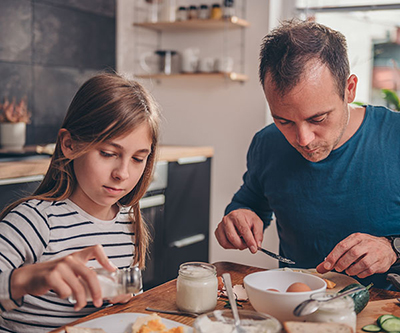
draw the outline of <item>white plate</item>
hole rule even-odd
[[[131,333],[131,329],[132,325],[138,317],[148,316],[150,314],[144,313],[121,313],[117,314],[114,314],[102,317],[87,321],[83,323],[76,325],[77,327],[94,328],[102,328],[105,332],[110,333]],[[187,333],[192,333],[193,329],[188,326],[178,322],[162,318],[162,321],[168,329],[180,326],[188,327]]]

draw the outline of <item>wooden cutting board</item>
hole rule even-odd
[[[364,326],[368,324],[376,324],[376,321],[379,316],[385,314],[392,314],[396,316],[400,316],[400,303],[395,299],[385,299],[387,300],[370,301],[366,307],[362,312],[357,315],[357,332],[364,332],[360,329]]]

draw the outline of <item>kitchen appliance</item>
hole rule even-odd
[[[165,282],[164,273],[163,254],[164,250],[163,247],[164,239],[163,241],[164,215],[164,209],[165,197],[164,193],[168,182],[168,162],[160,161],[156,165],[152,181],[144,197],[139,202],[142,215],[149,229],[151,235],[152,241],[149,246],[149,256],[146,261],[146,269],[142,272],[143,288],[146,290],[164,282]]]
[[[157,50],[154,52],[148,52],[141,55],[140,60],[140,64],[143,69],[148,73],[160,73],[168,75],[172,74],[174,72],[179,72],[179,65],[178,52],[173,50]],[[149,59],[154,59],[155,54],[158,59],[158,65],[152,66],[148,64]],[[156,69],[152,68],[156,67]]]

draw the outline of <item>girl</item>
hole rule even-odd
[[[145,193],[151,179],[157,149],[159,125],[159,112],[155,102],[140,84],[127,80],[116,74],[100,74],[90,79],[80,88],[72,101],[58,136],[54,153],[48,170],[42,183],[33,195],[18,201],[5,209],[0,216],[0,305],[1,313],[0,332],[46,332],[70,322],[97,310],[103,303],[97,275],[89,267],[103,267],[109,271],[134,265],[144,266],[149,234],[140,214],[139,200]],[[88,285],[94,303],[87,305],[82,279]],[[133,295],[121,295],[110,301],[112,303],[128,301]],[[72,294],[77,301],[75,305],[65,300]]]

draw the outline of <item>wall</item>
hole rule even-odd
[[[176,78],[164,79],[160,81],[140,80],[151,91],[162,107],[164,117],[162,143],[180,145],[213,146],[215,150],[212,166],[210,235],[210,262],[228,260],[263,267],[275,267],[278,263],[262,254],[252,255],[249,251],[225,250],[218,245],[213,234],[216,226],[222,218],[225,207],[241,184],[246,162],[246,153],[254,133],[266,124],[266,104],[264,95],[258,81],[258,57],[261,40],[268,31],[268,16],[269,0],[249,0],[245,8],[246,18],[251,24],[245,31],[245,71],[250,77],[246,83],[229,82],[219,78],[194,78],[188,79]],[[128,0],[117,0],[117,70],[132,75],[138,72],[135,42],[151,47],[157,40],[158,36],[142,29],[136,31],[132,24],[135,17],[143,18],[135,11],[134,4]],[[164,48],[173,48],[181,50],[187,47],[200,47],[201,56],[213,56],[218,55],[224,42],[223,33],[214,31],[209,33],[191,32],[161,36],[161,43]],[[269,231],[264,243],[270,249],[276,251],[278,247],[276,230],[273,226]],[[234,52],[239,42],[238,32],[233,32],[233,38],[228,41]]]
[[[11,98],[15,96],[18,100],[24,96],[28,96],[28,107],[32,114],[32,121],[27,130],[27,144],[34,144],[54,142],[59,128],[72,98],[77,89],[84,81],[95,73],[106,68],[110,69],[115,68],[115,0],[92,0],[88,1],[70,0],[1,0],[0,5],[0,80],[0,100],[2,104],[4,96]]]

